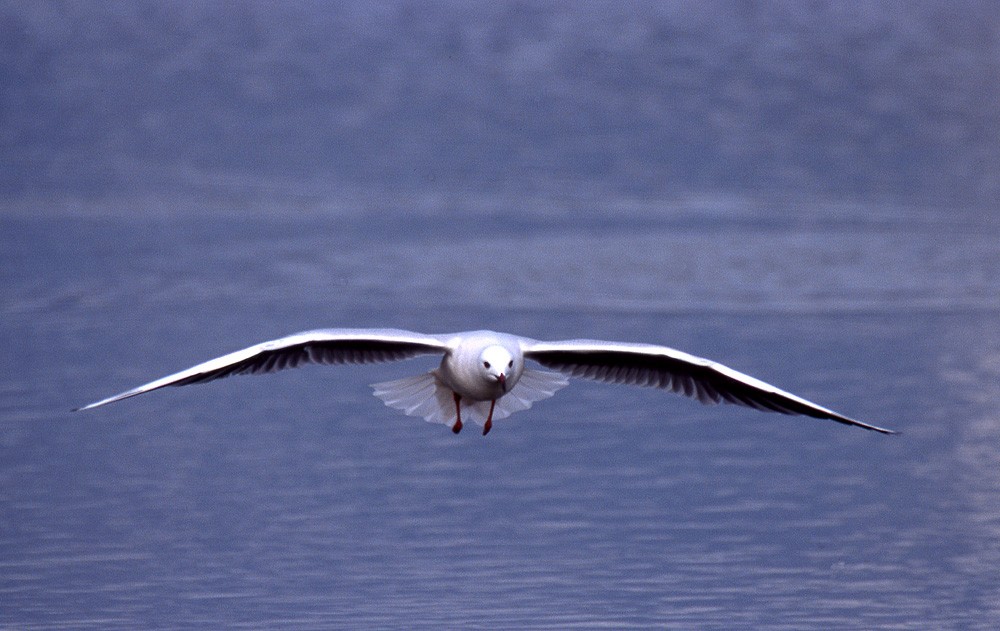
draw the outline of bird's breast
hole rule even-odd
[[[494,378],[486,375],[478,367],[478,357],[464,361],[459,357],[452,355],[445,355],[437,372],[438,378],[456,393],[466,399],[478,401],[485,401],[499,399],[513,388],[520,376],[520,371],[514,370],[507,376],[505,384],[501,383]]]

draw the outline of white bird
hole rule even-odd
[[[854,420],[723,365],[664,346],[590,340],[542,341],[509,334],[486,331],[431,335],[395,329],[321,329],[294,334],[237,351],[77,409],[86,410],[165,387],[201,383],[237,374],[268,373],[305,364],[356,364],[402,360],[421,355],[443,355],[440,366],[424,374],[372,385],[375,395],[391,407],[432,422],[447,424],[456,434],[463,428],[463,418],[482,424],[484,436],[491,430],[493,420],[530,408],[533,403],[549,397],[568,384],[567,375],[612,383],[621,383],[665,389],[710,404],[726,402],[762,410],[832,420],[889,435],[894,431]],[[560,372],[552,372],[524,366],[526,359]]]

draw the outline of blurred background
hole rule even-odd
[[[253,628],[548,628],[993,629],[1000,618],[1000,221],[1000,5],[994,2],[606,2],[0,1],[0,626],[20,629]],[[579,337],[660,343],[714,359],[845,414],[903,432],[899,437],[728,406],[706,407],[658,391],[576,382],[553,398],[500,422],[486,439],[402,416],[371,397],[367,385],[431,369],[433,360],[363,367],[317,367],[158,392],[84,414],[68,410],[242,347],[309,328],[391,326],[431,332],[492,328],[544,339]]]
[[[974,208],[990,207],[1000,189],[1000,124],[994,110],[1000,99],[999,11],[993,2],[448,2],[139,2],[110,0],[102,2],[4,2],[0,7],[2,94],[0,190],[8,206],[65,198],[105,213],[126,205],[136,214],[150,200],[187,196],[236,211],[253,207],[275,212],[369,204],[461,217],[473,210],[446,200],[457,195],[517,216],[547,211],[617,213],[622,200],[670,200],[694,195],[813,198]]]

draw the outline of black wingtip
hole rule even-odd
[[[875,432],[885,435],[901,435],[901,432],[895,430],[889,429],[850,419],[845,420],[846,416],[841,418],[834,418],[831,420],[836,420],[845,424],[850,425]]]

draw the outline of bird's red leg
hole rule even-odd
[[[453,392],[453,396],[455,404],[456,410],[456,421],[452,427],[452,431],[456,434],[460,432],[463,426],[461,419],[460,408],[460,400],[461,398],[459,394]]]
[[[492,425],[492,417],[495,407],[496,399],[491,400],[491,404],[489,412],[488,417],[484,425],[482,434],[484,435],[488,434],[491,429]]]

